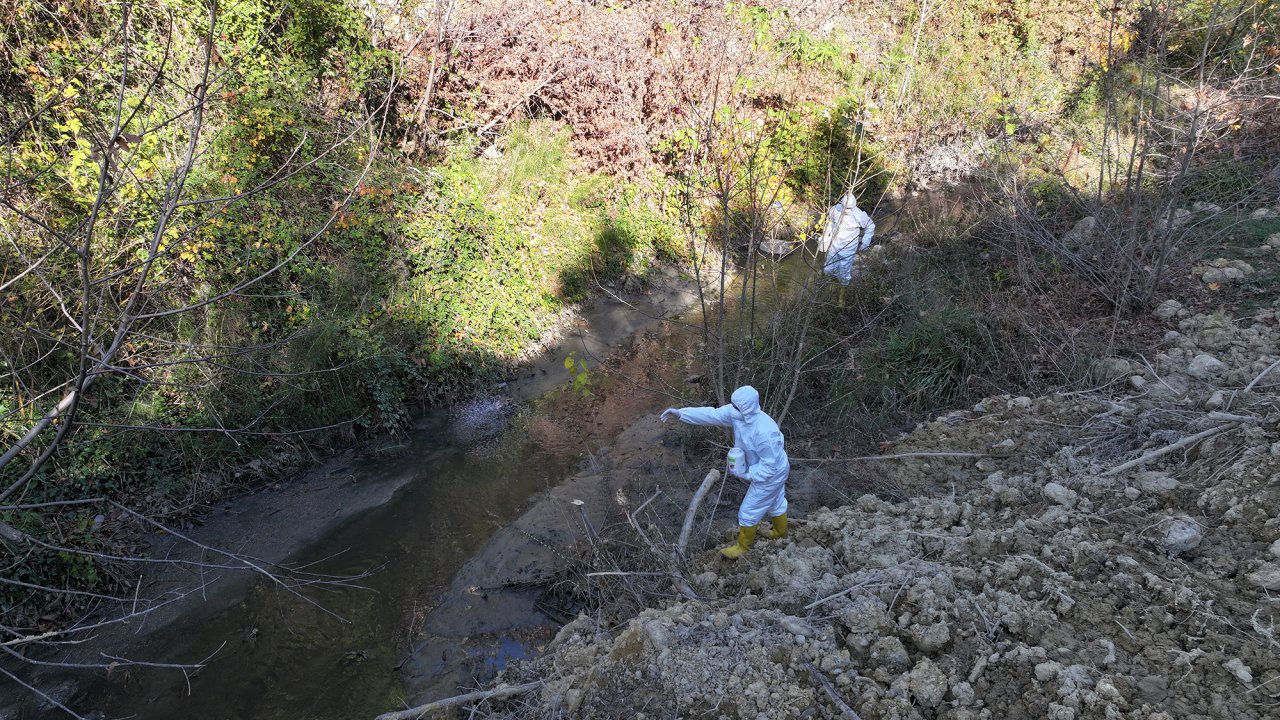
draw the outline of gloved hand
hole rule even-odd
[[[747,479],[747,475],[736,471],[731,463],[728,467],[728,473],[732,476],[736,478],[743,479]]]
[[[660,416],[660,421],[664,423],[672,417],[679,419],[680,417],[680,410],[676,408],[669,408],[664,410]]]

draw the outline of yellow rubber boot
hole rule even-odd
[[[753,544],[756,538],[757,531],[756,527],[739,527],[738,534],[736,542],[721,550],[722,555],[730,559],[737,559],[749,549]]]
[[[784,538],[787,530],[787,518],[785,513],[771,519],[771,528],[767,533],[767,537],[774,540]]]

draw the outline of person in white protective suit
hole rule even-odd
[[[822,272],[839,280],[842,286],[848,286],[851,279],[855,255],[871,244],[876,226],[870,216],[857,206],[854,193],[850,192],[828,211],[827,225],[818,242],[818,251],[827,253]],[[843,304],[844,287],[841,287],[840,299]]]
[[[758,525],[766,515],[771,519],[771,528],[766,534],[770,539],[784,538],[787,528],[787,503],[784,490],[790,467],[784,444],[784,437],[775,421],[760,408],[759,394],[752,386],[742,386],[731,394],[731,404],[717,408],[709,407],[669,408],[660,415],[663,422],[674,416],[686,424],[733,428],[735,446],[744,452],[747,468],[746,474],[730,473],[749,481],[750,485],[739,509],[737,541],[720,551],[725,557],[736,559],[748,550],[755,541]]]

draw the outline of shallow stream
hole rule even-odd
[[[324,573],[357,574],[375,566],[381,569],[359,583],[370,589],[314,594],[324,611],[259,582],[235,605],[219,612],[178,622],[131,650],[131,656],[162,662],[185,662],[214,655],[214,659],[188,683],[180,674],[154,672],[100,687],[86,705],[103,709],[110,717],[235,719],[256,718],[368,718],[395,707],[411,692],[402,687],[399,670],[410,649],[409,641],[427,609],[421,604],[444,589],[459,566],[516,515],[530,496],[560,480],[576,459],[542,452],[515,431],[491,440],[457,436],[446,413],[436,413],[420,419],[400,457],[370,462],[362,471],[371,475],[411,472],[416,477],[385,504],[357,516],[318,543],[298,553],[296,559],[333,558],[320,564]],[[488,660],[492,670],[525,650],[515,639],[506,638]]]

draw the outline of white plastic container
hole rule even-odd
[[[741,448],[735,447],[728,452],[728,464],[734,474],[745,475],[747,471],[747,464],[745,458],[745,453]]]

